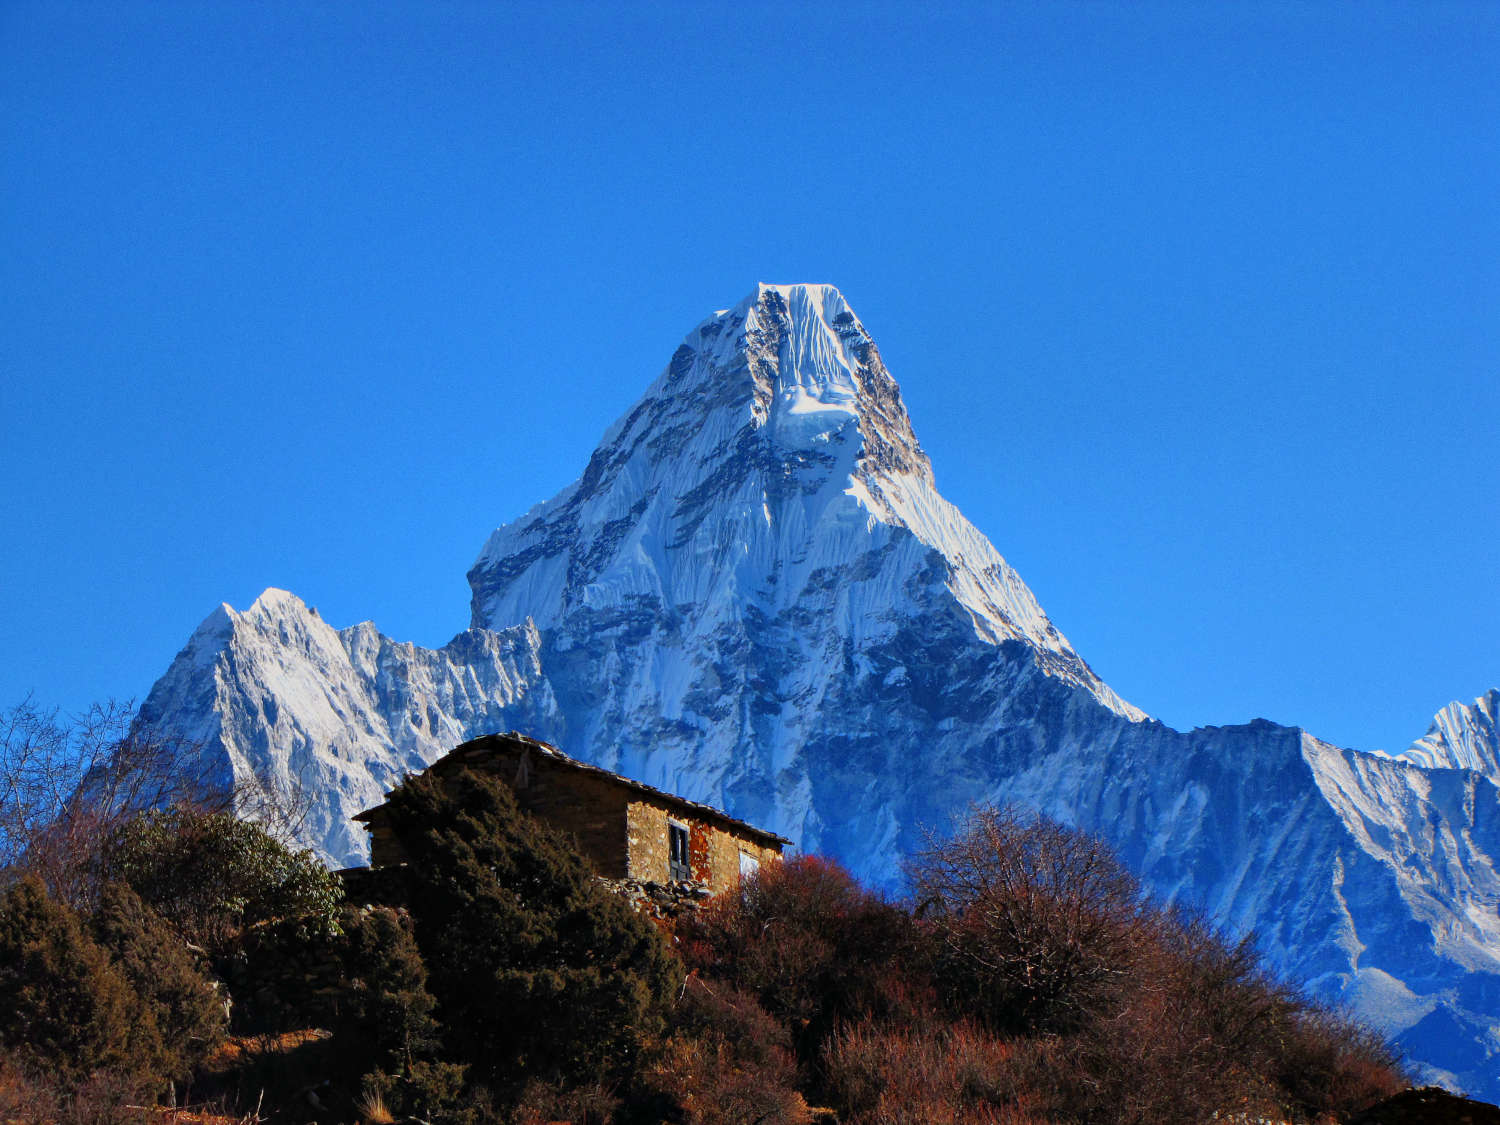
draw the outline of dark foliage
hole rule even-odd
[[[299,937],[308,940],[326,939],[337,933],[336,919],[342,898],[342,884],[308,852],[289,849],[261,826],[224,813],[206,812],[184,805],[140,814],[118,826],[100,854],[100,875],[107,880],[126,883],[186,938],[218,960],[236,953],[247,931],[272,922],[294,922]]]
[[[417,1059],[431,1054],[439,1045],[439,1028],[433,1014],[436,1002],[427,988],[427,973],[413,934],[409,914],[391,907],[345,908],[342,925],[341,960],[345,975],[340,993],[339,1032],[360,1045],[361,1055],[381,1067],[400,1072],[408,1069]]]
[[[531,1081],[576,1086],[613,1080],[632,1071],[642,1044],[661,1032],[666,1003],[680,978],[678,968],[660,933],[597,883],[591,869],[567,838],[520,811],[508,786],[494,778],[467,772],[440,781],[425,774],[409,779],[392,794],[386,806],[388,824],[408,857],[404,892],[442,1024],[449,1058],[470,1065],[470,1078],[499,1091],[518,1091]]]
[[[201,957],[193,953],[179,935],[124,884],[112,884],[104,888],[91,923],[92,934],[134,990],[141,1003],[150,1010],[159,1033],[160,1056],[151,1062],[152,1071],[174,1080],[186,1079],[195,1065],[223,1040],[228,1025],[225,998],[202,968]]]
[[[155,1020],[104,950],[92,940],[71,910],[48,895],[38,878],[24,879],[0,895],[0,1044],[22,1065],[48,1075],[61,1091],[72,1092],[102,1071],[116,1075],[132,1087],[152,1087],[158,1078],[149,1067],[163,1052]]]
[[[433,1014],[437,1003],[427,988],[427,972],[413,933],[411,918],[405,911],[383,906],[345,907],[338,953],[344,975],[337,985],[335,1031],[341,1070],[348,1075],[363,1075],[358,1084],[366,1097],[377,1096],[391,1112],[428,1118],[453,1108],[462,1090],[465,1069],[461,1064],[442,1062],[440,1028]]]

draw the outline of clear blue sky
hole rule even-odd
[[[467,623],[466,572],[488,531],[576,478],[601,432],[647,387],[690,326],[763,280],[837,283],[880,343],[946,494],[997,544],[1098,673],[1130,700],[1178,727],[1272,717],[1356,748],[1405,745],[1443,703],[1500,685],[1500,4],[609,5],[4,2],[0,14],[0,705],[26,695],[71,709],[103,696],[140,697],[220,600],[243,608],[268,584],[293,589],[339,626],[370,618],[393,637],[440,645]]]

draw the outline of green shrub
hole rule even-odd
[[[509,1097],[533,1080],[568,1087],[613,1080],[632,1071],[642,1043],[660,1033],[666,1004],[680,978],[680,970],[659,932],[600,884],[569,838],[519,811],[511,791],[502,781],[467,771],[442,780],[426,775],[413,777],[392,793],[385,807],[388,824],[406,856],[404,893],[443,1026],[448,1059],[469,1063],[471,1078]]]
[[[360,1095],[354,1106],[378,1104],[391,1114],[401,1114],[405,1120],[441,1122],[445,1125],[487,1121],[486,1117],[471,1107],[463,1106],[467,1066],[438,1059],[414,1061],[399,1074],[378,1069],[367,1074],[360,1081]]]
[[[112,883],[104,888],[90,925],[94,937],[151,1012],[160,1035],[161,1052],[152,1069],[170,1079],[186,1079],[193,1067],[224,1039],[228,1020],[224,998],[180,936],[127,886]]]
[[[391,907],[373,906],[346,909],[342,920],[343,937],[339,950],[345,976],[340,987],[338,1033],[357,1043],[362,1056],[382,1067],[399,1071],[409,1068],[416,1059],[429,1054],[439,1045],[438,1026],[432,1014],[436,1003],[427,988],[427,973],[414,937],[409,914]]]
[[[101,856],[101,877],[128,884],[145,902],[174,925],[183,936],[219,959],[232,953],[247,930],[271,922],[294,921],[300,937],[314,941],[335,936],[343,886],[310,852],[291,850],[258,825],[227,814],[178,807],[142,814],[119,826]]]
[[[161,1077],[150,1068],[164,1053],[155,1021],[125,978],[88,934],[71,910],[49,897],[39,880],[31,876],[0,894],[0,1044],[24,1066],[31,1066],[55,1079],[64,1090],[74,1090],[100,1071],[128,1078],[132,1086],[153,1087]]]
[[[427,988],[427,972],[414,937],[410,916],[404,911],[382,905],[345,908],[341,925],[343,933],[338,949],[343,975],[337,988],[335,1037],[344,1071],[357,1076],[365,1098],[377,1098],[390,1112],[427,1118],[453,1107],[462,1089],[465,1066],[440,1060],[440,1028],[433,1014],[436,1002]]]

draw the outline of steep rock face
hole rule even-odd
[[[894,878],[898,842],[909,843],[914,824],[882,807],[854,816],[812,800],[838,757],[810,759],[803,747],[822,744],[835,699],[862,697],[837,708],[839,734],[828,746],[862,741],[858,708],[894,699],[917,727],[880,724],[890,752],[911,753],[911,732],[939,721],[944,706],[968,709],[950,679],[974,655],[986,666],[1006,641],[1120,715],[1143,717],[1104,686],[1045,616],[1029,590],[982,535],[939,495],[896,388],[870,338],[836,290],[826,286],[762,286],[741,304],[700,323],[638,405],[607,433],[578,483],[491,536],[470,574],[475,625],[500,628],[530,615],[544,637],[543,664],[557,693],[568,744],[608,765],[665,788],[689,788],[823,850],[860,838],[880,819],[880,875]]]
[[[219,778],[228,790],[253,781],[279,797],[305,798],[301,837],[335,867],[365,862],[369,850],[364,830],[349,818],[376,803],[409,772],[418,771],[476,730],[522,725],[529,730],[552,731],[556,710],[539,666],[540,639],[530,622],[500,632],[470,628],[439,651],[387,640],[368,622],[337,631],[290,593],[270,588],[243,614],[224,604],[206,619],[149,694],[140,711],[140,722],[184,738],[209,760],[203,776]]]
[[[939,495],[894,383],[868,334],[837,291],[828,286],[761,286],[736,307],[712,315],[690,334],[640,402],[607,432],[578,482],[490,537],[471,571],[473,625],[440,651],[393,643],[367,624],[336,632],[290,595],[270,590],[242,615],[225,607],[206,620],[148,699],[142,719],[199,742],[227,780],[259,775],[314,795],[305,838],[335,864],[362,857],[364,843],[347,818],[455,743],[486,731],[519,728],[556,742],[575,755],[726,810],[845,860],[861,877],[896,884],[902,857],[975,801],[1022,802],[1108,838],[1160,896],[1198,903],[1235,930],[1254,930],[1275,964],[1329,996],[1349,1000],[1448,1080],[1493,1094],[1500,1023],[1495,694],[1443,712],[1429,735],[1400,756],[1356,754],[1271,722],[1179,733],[1149,719],[1100,682],[990,543]]]
[[[831,286],[762,286],[741,304],[700,323],[636,407],[607,433],[578,483],[491,536],[469,576],[475,625],[502,627],[530,615],[544,633],[559,626],[592,635],[600,623],[647,613],[663,649],[679,623],[721,623],[758,612],[772,619],[790,607],[855,588],[841,624],[858,639],[879,631],[924,595],[910,584],[938,574],[944,602],[966,611],[978,636],[993,643],[1023,639],[1041,654],[1054,674],[1085,688],[1125,715],[1144,717],[1103,685],[1046,617],[1028,588],[981,534],[936,492],[930,463],[915,439],[897,388],[868,334]]]

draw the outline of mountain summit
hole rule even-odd
[[[991,545],[935,488],[931,464],[915,438],[898,389],[869,335],[835,287],[763,285],[738,305],[708,318],[690,334],[640,402],[607,432],[579,482],[491,536],[470,574],[474,627],[503,628],[531,617],[543,631],[577,622],[593,630],[602,618],[649,608],[663,624],[675,614],[720,631],[733,618],[756,630],[746,611],[773,623],[808,594],[810,581],[825,583],[840,572],[856,603],[848,625],[861,636],[896,622],[914,576],[932,571],[984,641],[1022,641],[1043,657],[1049,671],[1083,688],[1123,716],[1145,718],[1099,680],[1047,618],[1027,586]],[[666,698],[664,715],[679,715],[680,700]]]
[[[1271,722],[1178,732],[1148,718],[1101,683],[986,538],[937,493],[932,469],[872,338],[837,290],[827,285],[764,285],[692,330],[642,399],[606,433],[577,483],[491,535],[471,569],[472,624],[439,651],[390,641],[367,623],[336,631],[289,593],[268,591],[243,613],[221,606],[197,631],[142,707],[142,722],[193,739],[226,781],[255,776],[312,797],[305,840],[334,864],[361,862],[365,843],[349,817],[461,740],[497,730],[524,729],[583,759],[727,811],[841,860],[866,879],[897,885],[902,857],[974,802],[1022,803],[1106,837],[1159,896],[1200,906],[1235,931],[1255,930],[1271,961],[1324,996],[1350,1002],[1443,1078],[1493,1096],[1500,1037],[1500,821],[1493,697],[1441,715],[1433,733],[1402,755],[1356,754]]]

